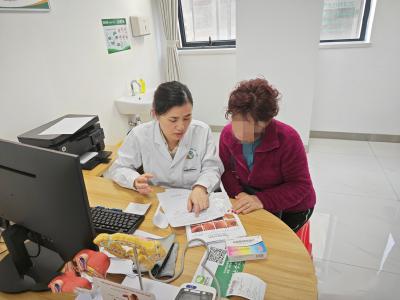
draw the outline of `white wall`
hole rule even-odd
[[[316,95],[313,109],[311,130],[319,131],[353,132],[358,133],[390,134],[400,135],[400,36],[399,32],[400,24],[400,1],[377,1],[376,11],[371,34],[371,46],[366,48],[355,48],[321,49],[319,53]]]
[[[144,78],[149,86],[155,87],[163,80],[162,53],[160,47],[159,21],[157,15],[157,7],[153,1],[145,0],[120,0],[116,1],[98,0],[59,0],[51,2],[51,12],[45,13],[0,12],[0,138],[16,140],[17,135],[51,120],[68,113],[97,114],[106,134],[106,143],[114,144],[124,136],[128,127],[126,117],[121,117],[114,105],[113,100],[128,93],[127,84],[130,80],[139,77]],[[151,35],[139,38],[131,38],[131,50],[107,55],[105,39],[101,22],[101,18],[127,18],[131,15],[141,15],[150,17]]]
[[[193,114],[194,118],[204,121],[211,125],[224,126],[227,122],[224,117],[229,95],[236,83],[236,56],[234,51],[225,50],[208,52],[202,51],[182,50],[179,55],[182,67],[182,82],[187,84],[192,93],[194,104]]]
[[[300,134],[304,144],[308,143],[311,119],[311,115],[314,93],[320,28],[322,13],[322,1],[316,0],[299,1],[287,0],[276,1],[272,0],[251,0],[251,6],[248,0],[237,0],[237,79],[245,79],[263,76],[279,90],[282,95],[281,108],[278,118],[294,127]]]
[[[389,134],[400,135],[400,53],[400,36],[397,31],[400,26],[400,1],[377,1],[377,5],[372,30],[370,47],[354,48],[312,49],[312,54],[307,54],[303,40],[287,39],[286,27],[281,26],[281,21],[293,20],[301,1],[295,2],[280,1],[274,2],[277,7],[268,10],[272,16],[264,9],[259,9],[253,4],[238,11],[243,16],[252,20],[255,30],[246,35],[241,34],[241,23],[238,21],[238,47],[237,51],[241,51],[240,44],[242,37],[250,39],[256,36],[257,30],[261,31],[262,42],[247,41],[253,49],[264,55],[263,59],[255,60],[253,54],[243,58],[243,64],[251,63],[253,68],[260,61],[270,67],[264,74],[283,94],[281,105],[282,109],[279,118],[295,126],[302,133],[303,141],[307,139],[309,130],[343,132]],[[195,116],[212,125],[222,125],[226,123],[222,113],[227,103],[229,93],[237,81],[234,73],[242,67],[236,67],[236,55],[234,50],[228,53],[204,55],[205,49],[202,54],[188,55],[182,50],[180,55],[183,71],[183,81],[187,83],[195,95]],[[304,90],[300,86],[305,80],[315,78],[315,83],[307,82]],[[296,58],[289,53],[294,50],[301,51],[302,55]],[[319,16],[320,12],[308,13],[308,18]],[[292,63],[297,66],[295,70],[287,66]],[[265,0],[262,5],[271,5],[271,1]],[[297,63],[296,59],[303,62],[301,68]],[[266,18],[270,21],[271,25],[264,24]],[[315,0],[306,4],[315,6]],[[279,31],[284,40],[277,40],[279,36]],[[313,59],[316,50],[317,62]],[[286,84],[290,81],[290,91]],[[213,104],[203,106],[203,102]],[[285,16],[274,15],[280,12]],[[309,125],[312,106],[311,125]],[[320,27],[315,25],[314,32]],[[298,29],[293,25],[289,29]],[[243,74],[238,79],[245,79]],[[246,3],[240,0],[239,5]],[[305,100],[305,95],[311,95]],[[307,60],[314,60],[307,64]],[[312,89],[314,84],[314,98]],[[310,75],[316,69],[315,74]]]
[[[183,80],[193,92],[195,99],[194,116],[212,125],[226,125],[224,116],[229,94],[239,81],[262,75],[279,89],[282,94],[281,109],[278,119],[288,123],[295,127],[301,135],[304,143],[308,143],[311,118],[311,111],[314,94],[320,25],[322,12],[322,2],[317,0],[307,1],[292,1],[252,0],[249,6],[249,1],[237,0],[237,49],[225,51],[206,50],[190,51],[181,51],[180,56],[183,73]]]

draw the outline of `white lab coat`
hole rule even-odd
[[[179,143],[177,151],[172,159],[160,129],[158,121],[153,121],[142,124],[132,129],[126,138],[118,153],[118,157],[106,173],[105,177],[111,178],[120,185],[126,188],[134,189],[133,184],[134,180],[140,175],[136,170],[142,166],[145,173],[151,173],[155,176],[151,180],[152,184],[161,186],[190,189],[195,185],[200,185],[206,187],[209,193],[219,187],[220,178],[224,170],[223,165],[217,153],[215,144],[209,126],[200,121],[192,120],[185,134]]]

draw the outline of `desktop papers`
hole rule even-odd
[[[245,229],[242,224],[237,214],[226,212],[223,217],[218,218],[207,222],[186,226],[187,240],[197,239],[201,239],[208,243],[220,242],[229,239],[238,237],[242,237],[247,235]],[[190,247],[200,245],[200,243],[193,242],[190,245]]]
[[[247,273],[237,272],[239,273],[234,273],[231,279],[226,296],[230,296],[235,295],[248,299],[255,300],[263,300],[264,298],[266,287],[266,283],[256,276]]]
[[[167,189],[165,192],[157,194],[158,199],[170,225],[173,227],[178,227],[209,221],[223,216],[227,211],[231,209],[231,204],[228,197],[225,193],[212,193],[209,197],[209,208],[200,212],[199,216],[197,218],[194,212],[187,212],[187,201],[191,191],[186,189]]]
[[[86,124],[95,117],[93,116],[89,117],[84,117],[68,118],[64,118],[52,126],[43,131],[44,132],[39,133],[39,135],[44,135],[65,134],[73,134]]]
[[[110,265],[107,271],[108,274],[116,274],[131,275],[135,275],[134,268],[134,264],[132,260],[128,259],[122,259],[114,257],[110,257]]]
[[[153,293],[157,299],[175,299],[179,291],[179,288],[170,284],[163,283],[158,281],[151,280],[146,278],[142,278],[143,286],[144,291]],[[140,289],[139,279],[137,275],[132,276],[126,276],[121,285],[137,289]]]
[[[100,290],[101,295],[103,300],[128,300],[132,299],[139,300],[156,300],[155,296],[154,296],[153,292],[148,291],[148,292],[126,286],[103,279],[98,278],[94,278],[94,288]]]
[[[151,205],[151,203],[145,204],[135,203],[131,202],[124,211],[124,212],[141,215],[145,215],[148,209]]]
[[[88,162],[90,160],[97,155],[98,155],[98,152],[87,152],[83,154],[80,157],[80,164],[84,164]]]

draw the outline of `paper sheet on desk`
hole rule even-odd
[[[129,259],[122,259],[110,257],[110,265],[107,271],[108,274],[116,274],[131,275],[131,276],[136,274],[133,271],[133,261]]]
[[[265,295],[266,283],[256,276],[246,273],[237,272],[239,273],[234,273],[231,279],[226,296],[231,296],[236,295],[247,299],[256,300],[263,300]]]
[[[145,215],[148,209],[151,205],[151,203],[146,204],[134,203],[131,202],[124,211],[124,212],[136,214],[141,215]],[[136,232],[135,233],[136,235]]]
[[[144,291],[151,291],[155,295],[156,299],[175,299],[179,291],[179,288],[175,286],[157,281],[151,280],[146,278],[142,278]],[[133,276],[128,276],[122,281],[121,285],[137,289],[140,289],[139,279],[137,275]]]
[[[83,126],[95,117],[93,116],[89,117],[85,117],[69,118],[64,118],[52,126],[43,131],[44,132],[39,133],[39,135],[44,135],[65,134],[73,134],[77,131]]]
[[[192,190],[182,189],[167,189],[165,192],[156,194],[158,198],[169,223],[173,227],[177,227],[200,223],[212,220],[223,216],[227,211],[231,209],[231,204],[226,193],[211,193],[209,196],[209,208],[200,212],[199,217],[195,217],[195,213],[187,211],[187,200]]]
[[[94,288],[99,289],[103,300],[128,300],[132,299],[143,300],[156,300],[153,291],[149,292],[143,291],[142,290],[126,286],[116,283],[103,279],[98,278],[94,278],[94,285],[93,283]]]
[[[83,154],[80,157],[80,163],[83,164],[84,164],[94,157],[99,153],[97,152],[87,152]]]

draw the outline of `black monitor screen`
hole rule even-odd
[[[91,221],[88,201],[79,160],[77,156],[23,144],[0,140],[0,217],[25,230],[34,242],[45,248],[50,249],[60,255],[63,261],[68,261],[78,252],[85,248],[94,249],[95,247],[92,242],[94,237],[94,232]],[[0,271],[4,269],[0,265]],[[4,279],[0,277],[0,282]]]

